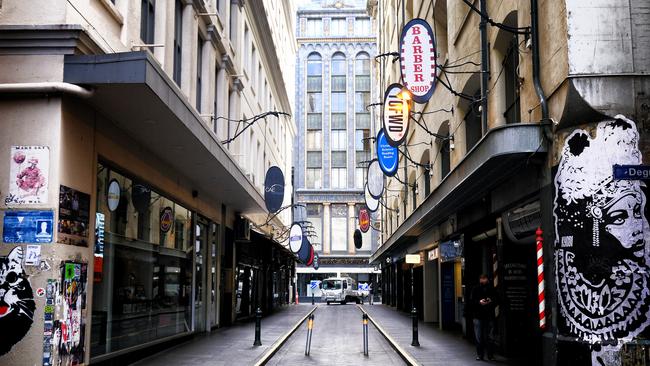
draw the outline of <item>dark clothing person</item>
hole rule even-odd
[[[474,288],[471,294],[470,303],[472,311],[474,328],[477,350],[477,360],[482,360],[486,351],[489,359],[493,359],[493,348],[492,339],[494,327],[495,308],[498,303],[498,297],[496,291],[492,285],[486,282],[480,284]]]

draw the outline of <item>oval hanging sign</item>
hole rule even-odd
[[[284,197],[285,186],[284,177],[281,169],[276,166],[271,166],[267,171],[264,184],[265,189],[265,193],[264,195],[266,207],[269,213],[276,213],[281,207]]]
[[[374,212],[378,210],[379,204],[379,199],[372,197],[372,196],[369,191],[368,186],[366,183],[365,190],[365,194],[364,192],[365,198],[365,202],[366,206],[370,212]]]
[[[379,165],[384,174],[388,176],[393,176],[397,173],[398,167],[398,152],[397,148],[390,145],[387,140],[386,135],[383,129],[380,129],[376,139],[377,142],[376,145],[377,154]]]
[[[297,254],[298,258],[301,262],[306,264],[309,259],[310,253],[310,249],[311,245],[306,237],[303,237],[302,244]]]
[[[384,95],[382,121],[384,130],[389,144],[394,147],[398,147],[406,139],[409,123],[409,108],[408,93],[402,94],[403,86],[395,83],[390,85],[386,90]]]
[[[435,41],[431,27],[424,19],[416,18],[408,22],[403,28],[400,40],[400,54],[401,74],[403,85],[411,92],[413,100],[417,103],[426,103],[431,97],[435,89],[437,68],[436,47]]]
[[[384,190],[384,176],[378,160],[373,160],[368,167],[367,180],[367,185],[369,193],[375,198],[379,198],[382,194]]]
[[[303,236],[302,227],[298,223],[294,223],[291,227],[290,231],[289,240],[289,244],[290,250],[294,253],[299,253],[300,249],[303,242]]]
[[[309,257],[306,263],[307,266],[312,266],[314,258],[314,252],[313,245],[309,244],[310,252]]]
[[[356,249],[361,249],[363,245],[362,234],[360,230],[358,229],[356,229],[354,233],[353,238],[354,244]]]
[[[367,209],[366,209],[361,208],[359,212],[359,229],[364,233],[368,232],[368,231],[370,227],[370,216]]]
[[[173,224],[174,220],[173,211],[171,207],[167,206],[161,210],[160,217],[160,232],[165,233],[169,232]]]
[[[111,212],[115,211],[119,205],[121,193],[120,183],[114,179],[110,181],[107,194],[107,201],[108,207]]]

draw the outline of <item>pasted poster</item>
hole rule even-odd
[[[623,343],[638,335],[649,325],[650,286],[650,260],[647,197],[647,188],[641,180],[614,180],[612,167],[616,164],[642,164],[642,158],[639,148],[639,135],[635,123],[619,115],[615,119],[599,123],[593,136],[587,131],[578,129],[569,135],[563,148],[555,180],[556,195],[554,205],[556,232],[556,270],[559,306],[563,320],[559,325],[562,333],[591,344],[592,360],[593,365],[620,365],[620,349]]]
[[[24,255],[23,248],[19,247],[15,247],[6,257],[0,257],[0,356],[9,352],[13,346],[22,340],[32,326],[35,308],[35,303],[33,297],[33,291],[22,264]]]
[[[89,224],[90,200],[90,195],[62,185],[60,187],[59,201],[58,242],[80,246],[88,246]]]
[[[53,240],[53,235],[54,211],[5,211],[3,222],[3,243],[51,243]]]
[[[54,333],[52,341],[58,351],[58,355],[64,363],[74,365],[83,363],[84,353],[85,324],[82,310],[86,309],[86,294],[87,264],[83,263],[69,262],[63,262],[61,265],[61,284],[60,289],[62,297],[62,315],[60,319],[54,321]]]
[[[5,198],[5,205],[47,204],[48,198],[49,149],[50,148],[46,146],[11,146],[9,190],[8,194]]]

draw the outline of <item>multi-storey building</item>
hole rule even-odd
[[[265,313],[292,300],[291,282],[294,274],[294,256],[276,240],[275,234],[291,223],[291,209],[282,212],[268,224],[263,192],[265,172],[271,166],[279,166],[285,173],[285,206],[291,203],[292,142],[296,132],[293,115],[295,44],[295,7],[288,1],[82,0],[0,1],[0,154],[5,162],[0,169],[0,191],[3,196],[0,255],[0,328],[7,334],[0,349],[1,365],[96,363],[130,355],[135,350],[177,342],[179,338],[229,324],[238,317],[250,316],[258,306]],[[264,118],[248,126],[253,117],[276,111],[287,113]],[[7,299],[9,287],[18,298]]]
[[[375,271],[368,264],[369,254],[376,248],[377,236],[373,229],[364,234],[361,248],[355,248],[353,235],[358,226],[358,211],[363,205],[363,191],[366,167],[372,156],[372,141],[368,138],[375,134],[374,113],[367,107],[377,96],[373,74],[376,51],[376,36],[363,1],[318,1],[305,2],[298,10],[296,31],[298,44],[296,60],[296,100],[295,117],[297,128],[297,136],[294,146],[294,174],[295,202],[306,206],[296,210],[296,220],[309,222],[314,235],[311,239],[320,258],[320,269],[299,267],[297,285],[300,296],[312,295],[308,289],[310,280],[318,280],[328,276],[349,275],[362,282],[377,281],[369,275]]]
[[[648,109],[650,54],[647,35],[650,30],[647,7],[639,1],[578,2],[572,1],[460,1],[382,0],[368,2],[368,8],[378,24],[379,54],[400,52],[400,37],[404,24],[414,18],[424,18],[433,29],[438,67],[436,89],[427,104],[414,104],[412,115],[422,126],[412,123],[405,145],[414,163],[400,156],[399,180],[388,178],[384,200],[381,246],[373,254],[371,262],[382,267],[383,302],[408,312],[414,307],[423,321],[438,323],[442,329],[458,329],[473,339],[471,290],[477,285],[479,274],[488,274],[500,296],[495,337],[501,354],[526,364],[563,365],[616,365],[648,362],[644,344],[649,332],[648,276],[649,258],[647,190],[640,176],[648,159]],[[400,64],[389,55],[376,68],[382,90],[400,81]],[[405,263],[405,254],[420,254],[421,262],[410,269]],[[635,169],[614,171],[616,165],[634,165]],[[415,291],[411,294],[411,270]]]

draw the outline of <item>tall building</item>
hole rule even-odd
[[[306,2],[297,12],[296,100],[295,117],[297,128],[297,136],[294,146],[294,170],[295,202],[307,206],[296,210],[295,220],[308,222],[313,227],[311,241],[320,257],[320,269],[297,267],[297,289],[301,296],[312,295],[308,289],[310,280],[319,280],[329,276],[348,275],[362,282],[377,281],[369,275],[375,271],[368,264],[369,255],[376,248],[378,235],[372,229],[363,235],[362,248],[355,248],[353,235],[358,226],[357,214],[362,207],[366,167],[372,156],[372,142],[369,138],[375,135],[376,127],[373,121],[374,111],[366,107],[378,98],[373,75],[376,39],[370,18],[366,12],[365,1],[318,1]]]
[[[292,222],[290,209],[267,222],[264,194],[265,171],[271,166],[281,167],[286,178],[284,206],[291,203],[292,145],[296,130],[293,118],[295,43],[295,8],[290,1],[160,0],[0,1],[0,155],[5,163],[0,165],[1,218],[0,233],[0,328],[5,332],[0,350],[0,365],[111,363],[154,345],[163,347],[193,334],[207,332],[253,314],[258,306],[265,314],[292,301],[295,258],[273,235]],[[287,113],[267,116],[250,125],[253,117],[276,111]]]
[[[388,179],[381,246],[373,254],[371,262],[382,267],[383,302],[406,312],[416,307],[421,320],[438,324],[441,329],[459,330],[473,340],[473,316],[480,304],[470,297],[480,274],[487,274],[499,293],[495,335],[499,352],[519,364],[568,365],[623,365],[647,362],[647,342],[650,320],[647,272],[650,268],[647,190],[640,176],[648,163],[648,107],[650,59],[648,11],[641,2],[614,0],[603,6],[590,2],[560,1],[458,1],[382,0],[369,2],[369,7],[379,26],[379,53],[400,52],[402,28],[413,18],[424,18],[433,30],[438,82],[428,104],[414,104],[413,111],[420,124],[411,124],[405,143],[412,159],[424,165],[418,166],[401,157],[399,168],[406,180]],[[377,68],[382,90],[400,81],[401,64],[385,56]],[[404,254],[420,254],[421,261],[409,270]],[[405,49],[416,46],[415,36]],[[633,165],[630,171],[616,165]],[[415,292],[411,294],[411,270]]]

